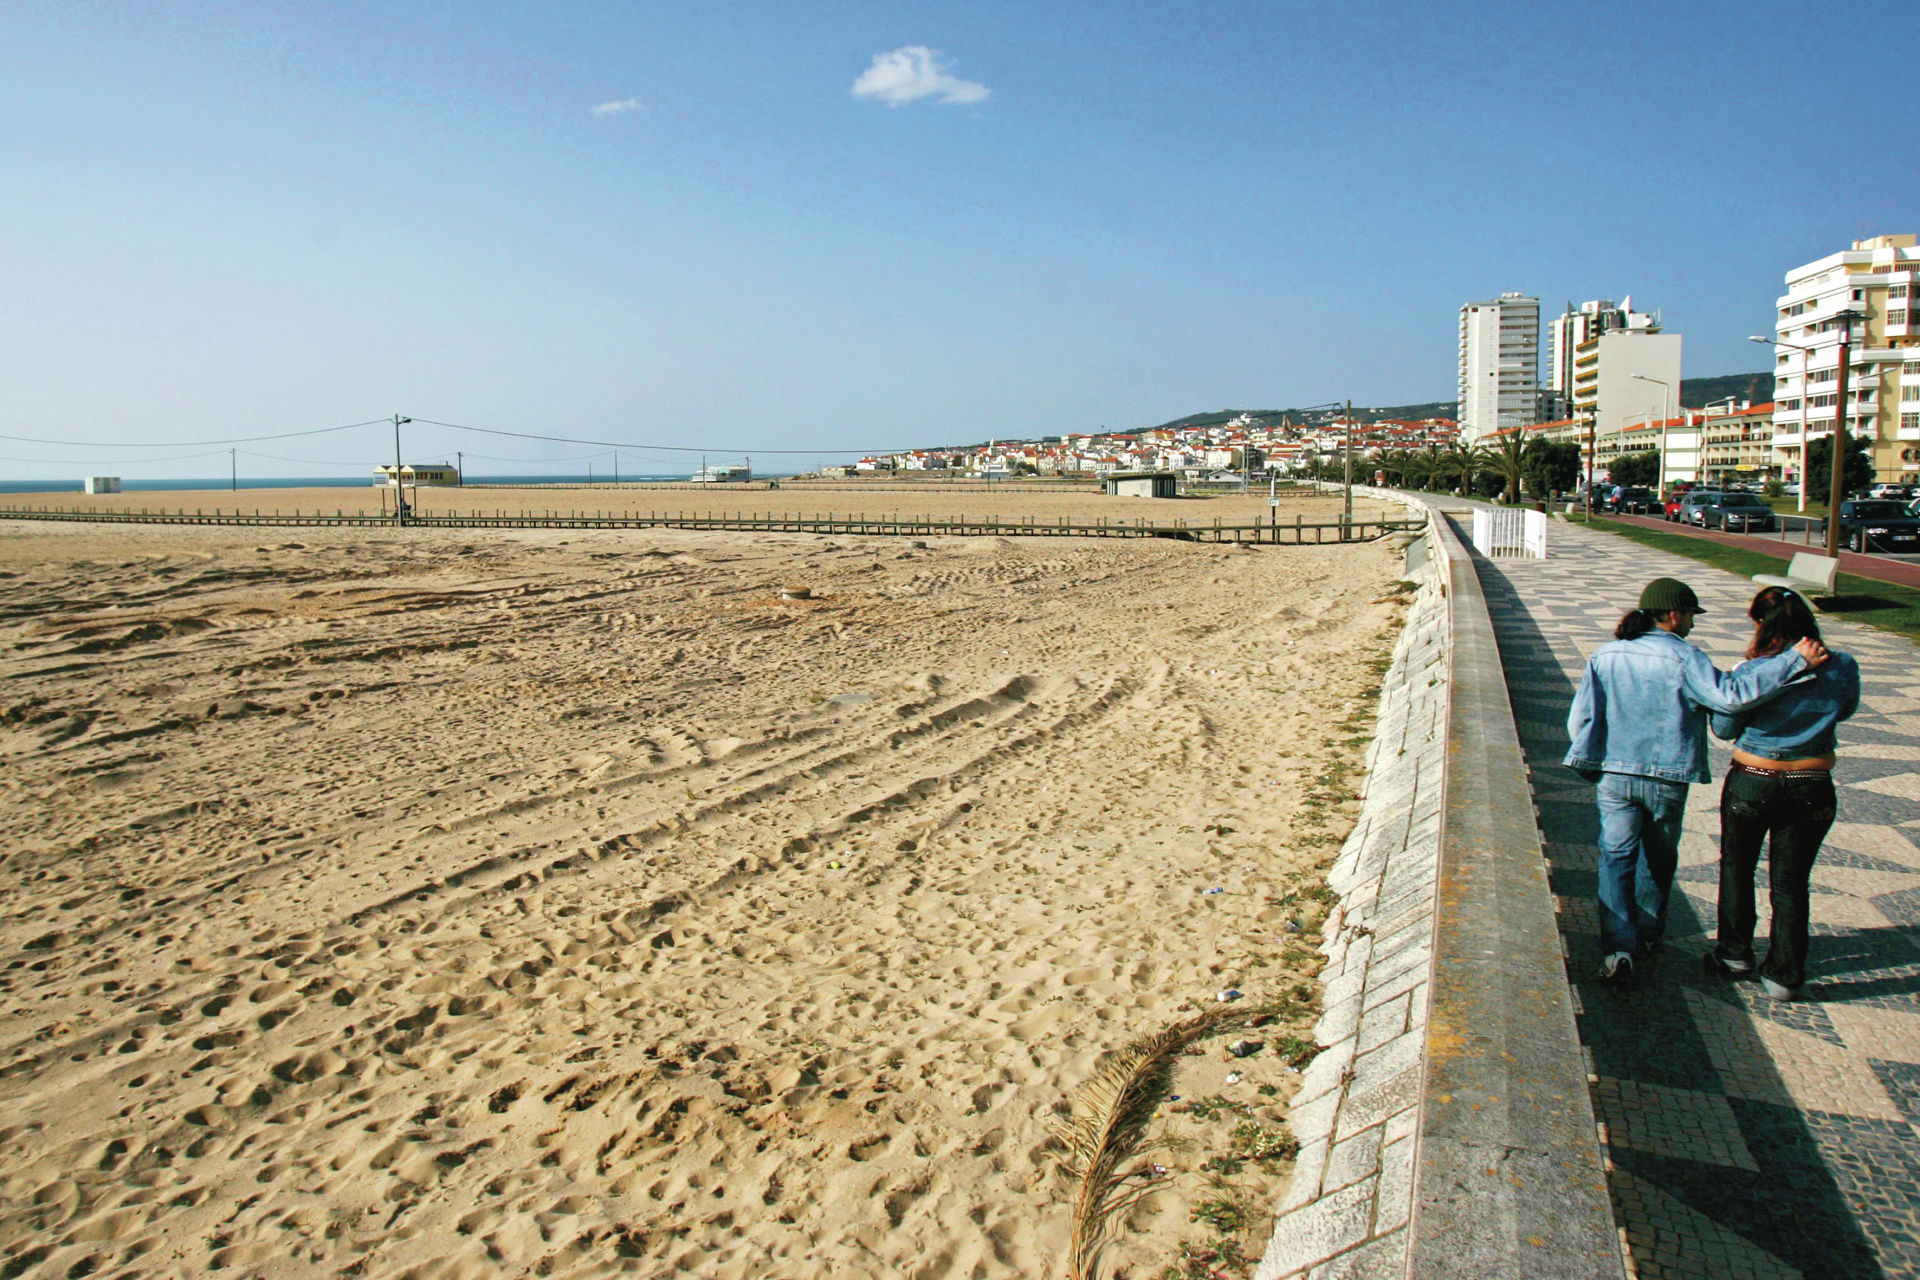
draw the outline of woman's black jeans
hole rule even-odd
[[[1728,772],[1721,795],[1722,832],[1716,955],[1725,960],[1752,965],[1755,918],[1755,872],[1763,840],[1768,840],[1772,921],[1768,953],[1759,974],[1791,989],[1804,983],[1808,942],[1809,880],[1819,849],[1835,818],[1837,801],[1831,774],[1823,772],[1766,776],[1745,772],[1736,766]]]

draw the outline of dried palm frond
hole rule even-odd
[[[1136,1040],[1119,1050],[1080,1091],[1057,1133],[1067,1149],[1064,1170],[1077,1181],[1067,1275],[1069,1280],[1097,1280],[1098,1257],[1117,1222],[1151,1190],[1156,1174],[1147,1156],[1170,1145],[1167,1139],[1147,1136],[1155,1113],[1171,1092],[1177,1057],[1192,1043],[1239,1028],[1272,1011],[1265,1006],[1212,1009]]]

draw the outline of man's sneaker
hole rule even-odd
[[[1753,967],[1751,962],[1726,959],[1716,952],[1708,952],[1704,958],[1709,968],[1728,980],[1740,980],[1753,976]]]
[[[1788,1001],[1794,999],[1797,994],[1797,988],[1790,988],[1770,978],[1763,976],[1760,980],[1761,986],[1766,995],[1772,999],[1779,1001]]]
[[[1605,957],[1597,975],[1598,980],[1604,983],[1615,984],[1622,983],[1631,978],[1633,969],[1633,959],[1630,953],[1620,952]]]

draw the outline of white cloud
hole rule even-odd
[[[928,99],[944,104],[963,105],[984,102],[990,95],[990,89],[982,84],[961,79],[950,74],[938,51],[924,46],[907,46],[875,55],[871,66],[854,82],[851,92],[856,97],[877,99],[893,107]]]
[[[604,102],[589,109],[591,114],[597,117],[610,117],[644,109],[638,101],[631,99]]]

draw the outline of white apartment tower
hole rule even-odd
[[[1777,299],[1773,454],[1786,479],[1802,479],[1802,453],[1805,442],[1831,433],[1841,407],[1837,403],[1839,325],[1830,317],[1847,308],[1866,317],[1854,325],[1849,364],[1848,431],[1869,440],[1877,480],[1912,482],[1920,477],[1920,253],[1914,234],[1880,236],[1853,242],[1851,250],[1832,254],[1786,272],[1787,293]]]
[[[1470,444],[1505,428],[1529,425],[1535,421],[1538,407],[1539,299],[1516,293],[1504,293],[1497,299],[1466,303],[1459,311],[1459,420],[1461,440]]]
[[[1575,354],[1580,345],[1610,330],[1628,328],[1657,330],[1659,326],[1657,318],[1633,312],[1630,294],[1618,306],[1611,300],[1592,300],[1575,305],[1569,301],[1566,311],[1550,322],[1548,339],[1546,389],[1572,400],[1575,390]]]

